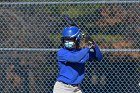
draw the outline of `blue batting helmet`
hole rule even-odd
[[[74,26],[70,27],[68,27],[64,28],[64,30],[62,34],[62,37],[65,38],[75,38],[80,39],[80,31],[78,27]]]
[[[70,39],[74,38],[75,40],[76,46],[79,46],[80,40],[80,29],[79,28],[75,26],[70,26],[72,27],[68,27],[64,28],[64,29],[62,33],[62,42],[64,43],[65,38],[66,39]]]

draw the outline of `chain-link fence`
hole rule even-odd
[[[140,77],[139,79],[140,71],[140,0],[131,1],[127,1],[119,0],[118,1],[110,0],[106,1],[88,0],[81,1],[81,0],[44,0],[1,0],[0,5],[0,93],[52,93],[53,86],[56,80],[57,75],[58,71],[57,65],[56,54],[57,50],[61,47],[61,42],[60,40],[62,29],[68,25],[64,19],[62,15],[67,14],[77,23],[80,28],[82,32],[89,34],[97,42],[101,49],[103,53],[104,59],[100,62],[95,61],[86,63],[86,71],[85,78],[81,85],[84,93],[139,93],[140,89]]]

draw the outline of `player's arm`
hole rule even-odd
[[[103,59],[103,56],[100,50],[100,49],[96,43],[94,48],[91,48],[95,51],[90,51],[89,54],[89,61],[95,60],[100,61]]]
[[[82,49],[79,51],[71,53],[72,52],[64,51],[58,52],[58,60],[64,62],[69,62],[78,63],[82,63],[82,61],[81,60],[86,56],[90,49],[89,48],[85,48],[83,49]]]

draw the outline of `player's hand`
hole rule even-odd
[[[95,48],[96,47],[95,43],[92,38],[88,35],[82,34],[80,45],[80,48],[87,48],[85,47],[91,48]]]

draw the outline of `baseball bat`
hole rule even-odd
[[[64,15],[65,20],[66,20],[69,25],[70,26],[74,26],[78,27],[78,25],[71,19],[69,15]]]

